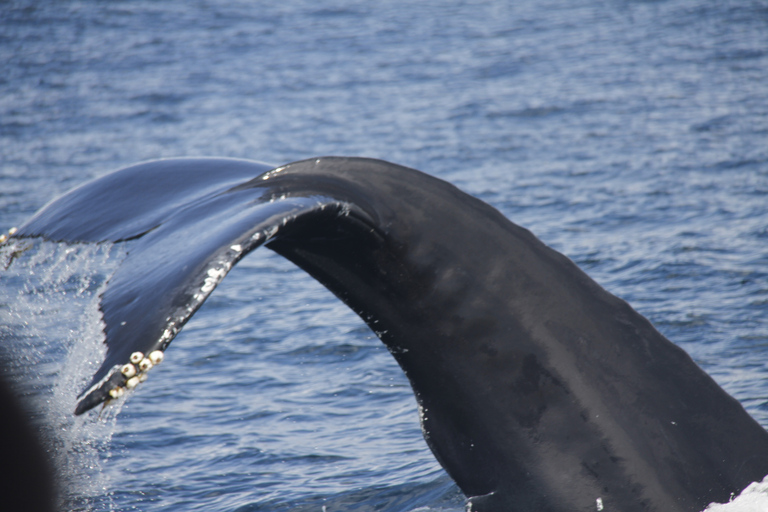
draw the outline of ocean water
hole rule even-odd
[[[0,229],[20,225],[45,203],[78,184],[137,161],[174,156],[237,156],[280,164],[318,155],[349,155],[381,158],[432,173],[483,199],[569,257],[611,292],[627,300],[692,357],[768,428],[768,57],[768,4],[764,1],[447,1],[357,3],[333,1],[233,2],[126,1],[0,2]],[[14,378],[36,409],[48,445],[65,480],[66,509],[89,511],[461,511],[464,500],[423,443],[410,387],[395,362],[362,321],[313,280],[268,250],[260,250],[240,262],[170,346],[164,363],[124,403],[74,419],[74,399],[102,354],[97,294],[130,246],[67,246],[38,241],[23,250],[0,249],[0,340]]]

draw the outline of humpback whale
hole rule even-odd
[[[523,511],[699,512],[712,502],[723,502],[768,473],[768,433],[681,349],[668,340],[624,301],[606,291],[568,259],[488,205],[448,183],[415,170],[375,159],[322,157],[276,167],[237,159],[167,159],[134,165],[85,184],[47,205],[13,235],[67,242],[131,241],[129,253],[109,282],[101,298],[107,352],[104,361],[81,396],[75,412],[80,414],[137,386],[163,356],[171,341],[237,261],[263,244],[298,265],[354,310],[381,339],[407,375],[415,396],[425,439],[435,456],[467,497],[469,510],[482,512]]]

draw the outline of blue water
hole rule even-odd
[[[414,167],[447,180],[490,203],[573,260],[610,291],[626,299],[737,397],[761,424],[768,427],[768,4],[764,1],[630,0],[414,2],[394,0],[366,4],[333,1],[231,2],[163,1],[3,2],[0,13],[0,229],[19,225],[53,197],[94,177],[138,161],[165,157],[210,155],[249,158],[278,164],[318,155],[370,156]],[[75,421],[71,416],[78,387],[99,360],[98,290],[128,247],[68,247],[42,243],[19,255],[0,275],[0,337],[18,363],[14,370],[46,425],[50,447],[66,477],[67,508],[94,511],[364,511],[463,510],[462,498],[423,443],[411,389],[389,354],[356,316],[297,268],[264,249],[241,261],[170,347],[165,362],[123,405]]]

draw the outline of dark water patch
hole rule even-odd
[[[486,114],[488,118],[506,117],[537,118],[562,113],[564,109],[554,106],[543,106],[539,107],[529,107],[517,110],[496,112],[490,112]]]
[[[385,510],[412,510],[428,505],[427,510],[462,510],[462,499],[457,495],[456,490],[452,483],[442,479],[428,484],[414,484],[397,486],[389,488],[380,488],[355,491],[334,498],[316,497],[298,502],[286,503],[278,500],[264,504],[246,505],[237,509],[236,512],[255,512],[264,510],[279,511],[319,511],[328,512],[352,510],[364,511]]]
[[[723,131],[731,127],[736,121],[730,114],[713,118],[702,123],[697,124],[691,127],[692,131],[699,132]]]
[[[371,350],[371,346],[359,346],[347,344],[337,344],[331,342],[318,345],[301,347],[279,355],[279,357],[294,361],[299,360],[305,363],[311,363],[315,361],[319,364],[326,364],[327,360],[344,361],[348,360],[353,361],[360,360],[368,357]]]

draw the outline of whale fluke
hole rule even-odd
[[[278,168],[238,159],[168,159],[129,167],[86,184],[46,206],[13,236],[72,242],[131,241],[128,255],[108,284],[101,300],[108,355],[77,404],[77,415],[139,383],[153,365],[158,364],[172,339],[236,262],[263,244],[303,268],[361,316],[388,348],[410,380],[419,408],[425,439],[440,463],[469,498],[470,510],[488,512],[517,510],[546,511],[701,512],[710,502],[721,502],[768,474],[768,434],[681,349],[670,342],[628,304],[604,290],[572,262],[486,204],[447,183],[415,170],[374,159],[326,157],[292,163]]]

